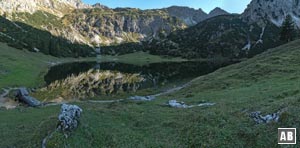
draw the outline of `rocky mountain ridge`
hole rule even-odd
[[[164,9],[171,15],[171,16],[176,17],[183,21],[183,22],[189,26],[192,26],[197,24],[209,18],[221,15],[224,15],[229,14],[229,13],[222,9],[218,7],[217,7],[208,13],[210,14],[208,14],[201,9],[195,10],[197,9],[187,7],[173,6],[169,7]]]
[[[251,23],[256,22],[265,23],[265,20],[267,20],[279,27],[280,26],[281,26],[284,20],[287,15],[291,15],[294,21],[298,28],[300,27],[300,1],[298,0],[252,0],[244,12],[241,16],[243,19]]]

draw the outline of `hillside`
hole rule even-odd
[[[26,50],[21,50],[10,47],[3,43],[0,43],[0,89],[5,87],[12,86],[18,86],[20,85],[29,87],[33,87],[38,86],[42,83],[43,79],[42,77],[47,71],[47,67],[51,66],[51,63],[57,61],[58,63],[58,58],[57,58],[39,53],[33,53]]]
[[[224,16],[219,16],[208,19],[192,27],[186,29],[173,32],[169,36],[162,40],[153,40],[150,44],[148,48],[152,54],[166,55],[177,56],[181,56],[187,58],[219,58],[217,57],[233,58],[250,57],[259,53],[269,48],[279,46],[279,33],[280,29],[271,23],[267,24],[262,27],[258,24],[254,23],[250,24],[242,20],[239,15],[222,15]]]
[[[66,140],[63,135],[59,133],[55,133],[48,143],[49,147],[67,146],[70,147],[95,147],[99,146],[108,147],[225,147],[280,147],[277,144],[277,127],[300,127],[299,116],[300,95],[299,84],[300,79],[299,75],[300,71],[299,61],[300,51],[300,41],[298,40],[288,44],[269,50],[249,60],[220,69],[212,73],[193,80],[191,86],[177,92],[159,98],[151,102],[136,102],[128,101],[103,104],[91,103],[76,103],[84,109],[79,128],[69,137]],[[4,130],[0,133],[0,138],[6,140],[0,143],[0,147],[14,146],[19,147],[40,147],[42,139],[51,131],[53,131],[56,125],[56,117],[59,112],[59,106],[49,106],[51,107],[33,108],[21,108],[17,110],[1,111],[0,127]],[[284,111],[278,123],[262,124],[258,125],[249,117],[249,113],[256,111],[262,111],[263,115],[278,111],[279,109]],[[216,106],[204,107],[198,107],[187,109],[176,109],[163,106],[169,99],[176,99],[190,104],[194,104],[207,101],[216,103]]]
[[[76,43],[72,43],[66,39],[58,36],[55,36],[48,32],[31,26],[20,22],[14,22],[0,16],[0,41],[8,43],[9,45],[19,49],[27,49],[31,51],[37,52],[41,52],[45,54],[60,57],[80,57],[95,56],[94,49],[86,45]]]

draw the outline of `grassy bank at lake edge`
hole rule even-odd
[[[30,52],[26,50],[21,50],[10,47],[3,43],[0,43],[0,89],[6,87],[22,86],[29,87],[38,87],[44,84],[43,76],[48,72],[48,68],[56,64],[64,63],[69,62],[92,61],[109,62],[121,62],[130,64],[143,65],[151,63],[162,62],[166,62],[185,61],[184,59],[178,58],[166,58],[158,56],[147,54],[149,53],[140,52],[126,55],[116,56],[101,56],[101,58],[89,57],[91,58],[59,58],[47,55],[40,53],[36,53]]]

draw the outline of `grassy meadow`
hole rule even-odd
[[[243,147],[280,147],[277,143],[277,127],[300,128],[300,64],[300,40],[290,43],[267,51],[246,61],[222,68],[210,74],[196,78],[190,86],[179,91],[160,97],[152,102],[142,102],[126,101],[111,103],[77,103],[83,110],[80,126],[67,139],[60,133],[55,133],[48,143],[48,147],[80,147],[84,148],[105,147],[200,147],[218,147],[222,148]],[[55,129],[60,106],[50,106],[49,107],[31,108],[19,107],[13,110],[0,110],[0,139],[4,139],[0,143],[0,147],[40,147],[43,138]],[[278,123],[262,124],[256,124],[249,116],[249,112],[260,111],[264,114],[274,113],[279,110],[284,110]],[[181,109],[171,108],[164,105],[169,99],[176,99],[191,104],[197,104],[203,102],[213,102],[217,104],[209,107],[198,107],[187,109]],[[37,77],[44,70],[39,69],[39,65],[32,65],[31,69],[35,67],[40,71],[35,73]],[[9,83],[8,77],[0,79],[0,85]],[[17,64],[21,69],[24,63],[14,61],[11,65]],[[34,85],[35,83],[23,81],[24,85]],[[14,76],[21,76],[16,71]],[[7,69],[12,66],[6,65]],[[44,58],[48,60],[49,56]]]

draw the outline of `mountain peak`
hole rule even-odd
[[[108,9],[110,8],[106,6],[99,3],[97,3],[91,6],[94,8],[107,9]]]
[[[196,24],[206,19],[207,19],[207,14],[201,9],[196,10],[196,9],[188,7],[180,6],[172,6],[167,8],[166,7],[166,11],[172,16],[177,17],[184,21],[187,25],[191,26]]]
[[[294,21],[299,28],[300,26],[300,21],[299,23],[300,17],[300,1],[298,0],[252,0],[250,4],[249,4],[247,8],[242,15],[243,18],[250,22],[263,22],[267,20],[271,22],[277,26],[281,26],[284,20],[287,15],[291,15]]]
[[[219,15],[223,15],[230,14],[228,12],[224,10],[219,7],[214,8],[212,11],[210,11],[208,15],[210,16],[208,17],[214,17]]]

